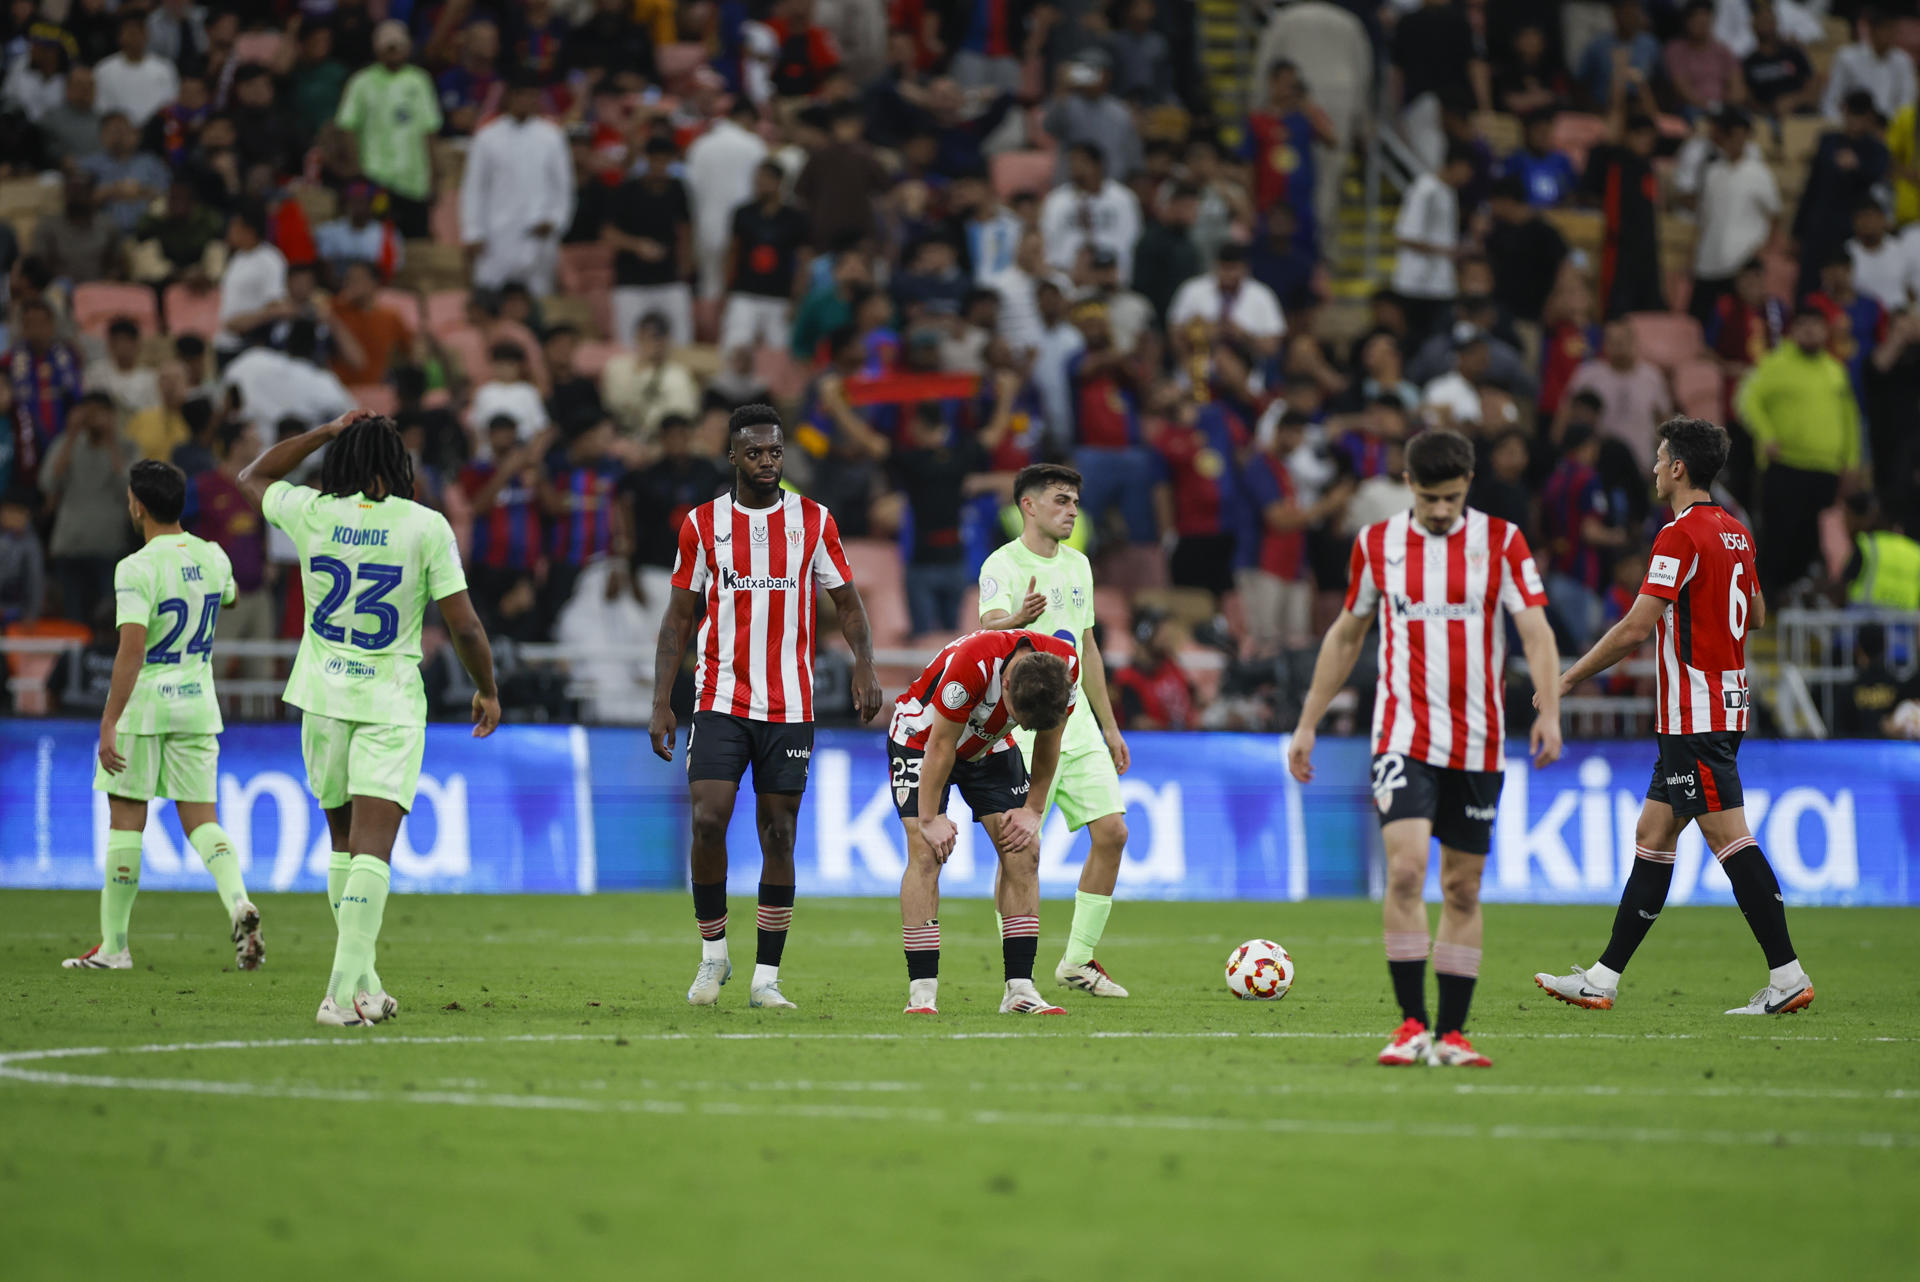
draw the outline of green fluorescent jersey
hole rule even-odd
[[[211,657],[219,609],[236,598],[232,569],[226,553],[217,545],[184,533],[158,536],[119,563],[115,572],[116,627],[139,623],[147,628],[147,652],[131,697],[115,727],[119,734],[219,734],[224,727],[214,688]]]
[[[281,481],[267,488],[262,509],[268,521],[291,536],[298,552],[308,621],[284,698],[292,706],[344,721],[424,726],[427,706],[420,671],[422,625],[427,604],[464,591],[467,586],[452,530],[442,515],[406,499],[337,498]]]
[[[995,550],[983,564],[979,579],[979,610],[982,617],[992,611],[1017,613],[1027,593],[1030,580],[1048,597],[1047,609],[1027,628],[1057,637],[1079,648],[1094,621],[1093,583],[1089,561],[1083,553],[1061,544],[1052,558],[1038,556],[1017,539]],[[1062,738],[1062,754],[1091,750],[1104,751],[1104,740],[1087,698],[1078,699]]]

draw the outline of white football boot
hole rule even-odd
[[[1492,1066],[1492,1062],[1488,1057],[1474,1049],[1470,1041],[1456,1030],[1433,1042],[1427,1063],[1436,1067],[1464,1067],[1487,1068]]]
[[[697,1006],[711,1006],[716,1004],[721,987],[731,979],[732,967],[729,958],[703,958],[687,994],[689,1004]]]
[[[1534,977],[1536,985],[1561,1002],[1591,1010],[1611,1010],[1617,996],[1617,987],[1607,987],[1594,982],[1583,967],[1575,966],[1569,974],[1556,976],[1548,973],[1536,973]]]
[[[1409,1017],[1397,1029],[1392,1040],[1379,1054],[1378,1063],[1384,1066],[1403,1066],[1422,1065],[1429,1062],[1434,1042],[1431,1032],[1419,1021]]]
[[[64,959],[61,964],[63,968],[88,970],[93,969],[132,969],[130,949],[124,949],[114,953],[103,952],[103,945],[96,945],[78,957]]]
[[[1725,1011],[1726,1015],[1778,1015],[1796,1013],[1810,1006],[1814,999],[1815,992],[1810,980],[1804,977],[1796,984],[1783,989],[1770,984],[1755,993],[1746,1005]]]
[[[1051,1004],[1041,997],[1030,978],[1007,981],[1004,997],[999,1007],[999,1013],[1015,1013],[1037,1015],[1063,1015],[1068,1013],[1064,1008]]]
[[[362,990],[357,992],[353,1001],[353,1011],[368,1025],[379,1023],[390,1017],[397,1009],[397,1003],[383,992],[373,993]]]
[[[352,1006],[345,1008],[340,1007],[332,996],[325,997],[316,1014],[315,1021],[318,1025],[334,1027],[367,1027],[372,1022],[366,1019]]]
[[[913,1015],[928,1015],[937,1014],[937,978],[909,980],[909,1002],[903,1013]]]
[[[1100,997],[1126,998],[1129,994],[1127,990],[1115,982],[1096,959],[1091,959],[1083,965],[1070,967],[1063,960],[1056,966],[1055,977],[1059,985]]]
[[[783,996],[777,978],[750,988],[749,1004],[751,1008],[768,1009],[797,1009],[795,1004]]]
[[[239,970],[257,970],[264,961],[264,943],[260,928],[260,912],[254,904],[242,899],[233,908],[231,941],[235,944],[236,965]]]

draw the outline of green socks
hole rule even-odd
[[[347,881],[353,857],[348,853],[336,851],[330,854],[328,869],[328,896],[331,909],[337,925],[340,913],[340,905]],[[374,956],[370,954],[361,988],[371,993],[384,992],[383,986],[374,968]]]
[[[1076,891],[1075,908],[1067,947],[1062,959],[1064,966],[1075,967],[1085,965],[1092,959],[1096,947],[1104,931],[1112,906],[1112,896]]]
[[[232,840],[218,823],[206,823],[195,829],[189,836],[189,841],[201,857],[204,865],[215,880],[217,892],[231,921],[235,905],[248,898]]]
[[[369,855],[357,855],[352,857],[340,900],[338,915],[339,936],[327,991],[329,998],[351,1002],[355,994],[355,987],[370,970],[389,890],[390,868],[384,861]]]
[[[101,946],[103,953],[117,953],[127,949],[131,911],[138,892],[142,858],[143,832],[110,830],[107,843],[105,875],[100,906]]]

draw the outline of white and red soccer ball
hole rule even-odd
[[[1278,1001],[1288,994],[1295,976],[1295,964],[1282,946],[1270,940],[1256,939],[1241,944],[1230,954],[1225,967],[1225,979],[1228,989],[1238,998],[1246,1000]]]

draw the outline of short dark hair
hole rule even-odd
[[[109,338],[128,337],[138,339],[140,335],[140,330],[138,325],[131,317],[123,315],[117,315],[110,321],[107,332]]]
[[[1666,443],[1670,457],[1685,464],[1690,484],[1701,490],[1708,489],[1726,462],[1729,450],[1729,435],[1724,428],[1707,420],[1685,416],[1674,416],[1657,428],[1657,436]]]
[[[1064,660],[1053,654],[1037,650],[1011,666],[1004,674],[1005,696],[1017,713],[1017,719],[1023,728],[1040,732],[1056,729],[1064,723],[1069,712],[1073,686],[1071,675]]]
[[[750,403],[734,410],[728,420],[728,437],[730,446],[737,433],[757,427],[770,426],[783,431],[783,427],[779,413],[773,406],[763,403]]]
[[[579,329],[574,325],[567,322],[557,322],[547,328],[541,339],[542,343],[548,342],[557,337],[579,338]]]
[[[1510,173],[1499,178],[1493,185],[1491,192],[1491,198],[1511,200],[1523,204],[1527,202],[1529,193],[1526,181],[1518,174]]]
[[[658,424],[658,431],[663,435],[669,431],[690,430],[693,425],[692,419],[686,414],[677,412],[671,412],[662,416]]]
[[[1446,150],[1444,165],[1463,164],[1473,167],[1476,162],[1476,154],[1469,145],[1459,142],[1454,142],[1449,144]]]
[[[523,365],[527,363],[527,355],[519,344],[509,341],[500,341],[491,345],[489,352],[489,361],[512,361]]]
[[[186,494],[186,478],[181,470],[166,462],[148,459],[135,463],[129,471],[129,487],[133,495],[155,520],[165,525],[177,522],[185,508]]]
[[[84,393],[77,401],[77,405],[101,407],[111,411],[115,408],[114,403],[110,395],[104,391],[95,390]]]
[[[207,349],[206,342],[200,335],[188,333],[180,335],[175,338],[173,346],[175,354],[183,360],[196,360],[205,354]]]
[[[1098,144],[1088,141],[1080,141],[1070,145],[1068,149],[1069,153],[1083,155],[1094,161],[1104,170],[1106,166],[1106,155]]]
[[[1028,493],[1039,493],[1054,485],[1062,485],[1078,491],[1083,487],[1083,477],[1076,469],[1060,464],[1041,463],[1028,465],[1020,470],[1015,479],[1014,498],[1016,506]]]
[[[1457,432],[1445,429],[1430,429],[1414,437],[1406,446],[1406,467],[1414,485],[1429,486],[1470,476],[1474,467],[1474,449],[1466,437]]]

